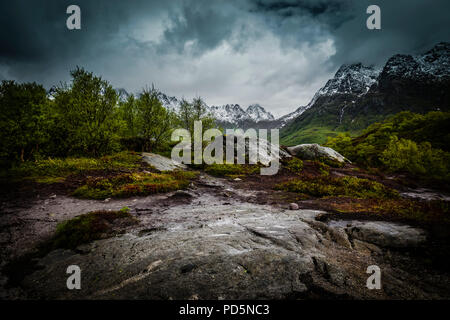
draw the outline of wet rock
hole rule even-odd
[[[289,205],[289,209],[292,210],[298,210],[299,208],[298,204],[294,203],[290,203]]]
[[[329,225],[340,228],[344,228],[349,237],[353,239],[357,239],[361,241],[383,247],[401,248],[402,247],[415,247],[425,242],[426,240],[426,233],[421,229],[402,224],[380,221],[351,221],[350,224],[348,221],[340,221],[336,222],[331,222]],[[346,227],[349,223],[350,227]]]
[[[326,158],[340,162],[350,162],[349,160],[333,149],[328,147],[324,147],[317,144],[303,144],[287,148],[288,152],[292,155],[299,157],[300,159],[309,160],[316,160],[322,158]]]
[[[178,190],[176,191],[175,191],[173,195],[172,194],[171,198],[191,198],[194,196],[190,193],[182,190]]]
[[[176,169],[184,169],[188,168],[185,165],[175,161],[171,159],[157,154],[151,153],[142,153],[143,159],[145,162],[152,166],[156,169],[160,171],[172,171]]]

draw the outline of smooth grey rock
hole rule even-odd
[[[142,153],[143,159],[145,162],[152,166],[156,169],[160,171],[172,171],[176,169],[187,169],[186,165],[182,164],[171,159],[157,154],[151,153]]]
[[[265,165],[269,165],[273,161],[279,161],[283,158],[289,158],[292,156],[277,145],[271,143],[266,140],[261,138],[252,139],[248,139],[243,140],[243,135],[235,134],[229,134],[223,139],[224,147],[226,147],[226,138],[232,137],[234,143],[234,147],[236,151],[237,142],[244,141],[245,147],[245,155],[248,159],[249,163],[255,163],[259,162]],[[266,148],[261,147],[266,145]],[[249,151],[254,150],[254,153]],[[273,153],[270,151],[274,151]]]
[[[322,158],[328,158],[342,163],[345,162],[350,162],[349,160],[333,149],[328,147],[324,147],[317,144],[303,144],[291,147],[288,147],[287,149],[291,155],[296,156],[302,159],[307,160],[314,160]]]

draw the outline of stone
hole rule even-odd
[[[289,205],[289,209],[292,210],[298,210],[299,208],[298,204],[294,203],[290,203]]]
[[[186,165],[183,164],[166,157],[157,154],[151,153],[142,153],[143,160],[154,168],[159,171],[172,171],[178,169],[187,169]]]
[[[304,160],[316,160],[322,158],[326,158],[337,161],[342,163],[346,162],[350,162],[349,160],[333,149],[328,147],[324,147],[317,144],[303,144],[287,148],[288,152],[292,155]]]

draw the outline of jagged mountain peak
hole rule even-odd
[[[361,63],[355,63],[353,64],[345,64],[340,67],[333,78],[328,81],[324,87],[320,89],[317,93],[320,97],[322,95],[345,94],[355,94],[359,95],[364,94],[369,90],[372,85],[376,83],[380,71],[371,66],[365,66]],[[313,101],[317,100],[317,96],[315,100],[313,97]]]
[[[275,119],[273,115],[269,112],[264,109],[263,107],[258,104],[251,104],[246,110],[246,112],[251,119],[257,122],[265,120],[273,120]]]
[[[383,78],[398,78],[417,79],[426,78],[438,80],[442,78],[450,78],[450,43],[446,42],[440,42],[430,50],[423,54],[414,56],[413,55],[397,54],[390,58],[383,69],[381,76]]]
[[[225,104],[227,105],[217,106],[211,106],[210,105],[209,110],[213,116],[215,118],[219,121],[224,122],[235,123],[242,120],[247,119],[248,117],[247,113],[241,108],[239,104]]]

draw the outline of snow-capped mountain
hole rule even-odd
[[[312,142],[313,136],[309,134],[307,130],[322,127],[338,131],[359,130],[363,129],[375,121],[381,120],[385,117],[406,110],[419,113],[424,113],[437,110],[446,111],[450,109],[450,43],[441,42],[422,55],[410,55],[398,54],[391,57],[380,71],[370,67],[365,67],[361,63],[341,66],[333,78],[328,81],[314,96],[310,103],[304,108],[299,110],[299,115],[290,115],[291,120],[283,127],[282,137],[285,143],[291,144]]]
[[[228,104],[220,106],[209,106],[209,111],[214,118],[221,122],[236,123],[243,120],[248,119],[248,116],[245,111],[241,108],[239,104]]]
[[[364,95],[377,81],[380,71],[375,69],[372,67],[365,66],[360,63],[355,63],[357,64],[342,65],[335,74],[335,76],[326,83],[322,88],[318,90],[309,103],[305,106],[301,106],[294,111],[278,119],[281,128],[288,124],[291,121],[297,118],[314,105],[319,98],[343,94],[359,95]]]
[[[279,118],[278,120],[280,123],[279,129],[283,127],[292,120],[298,117],[309,108],[309,105],[305,106],[301,106],[294,111],[290,113]]]
[[[246,112],[249,117],[256,122],[259,122],[264,120],[268,121],[275,120],[274,116],[269,112],[268,112],[262,107],[258,104],[252,104],[247,108]]]
[[[276,120],[275,118],[271,113],[266,111],[263,107],[258,104],[251,105],[245,110],[238,104],[228,104],[220,106],[211,106],[207,108],[211,114],[219,123],[236,126],[242,125],[245,121],[246,124],[245,127],[252,123],[268,122]]]
[[[387,62],[383,70],[383,76],[420,79],[418,78],[432,78],[437,80],[450,77],[450,43],[441,42],[423,55],[414,56],[397,54],[390,58]]]
[[[319,96],[339,94],[356,94],[361,95],[367,93],[374,83],[376,85],[380,70],[375,69],[372,67],[365,66],[360,63],[347,65],[345,64],[340,67],[333,78],[329,80],[324,87],[319,90],[309,104],[310,106],[316,101]]]
[[[161,92],[158,92],[158,97],[164,107],[169,110],[176,111],[178,110],[180,102],[177,98],[173,96],[169,96]]]

